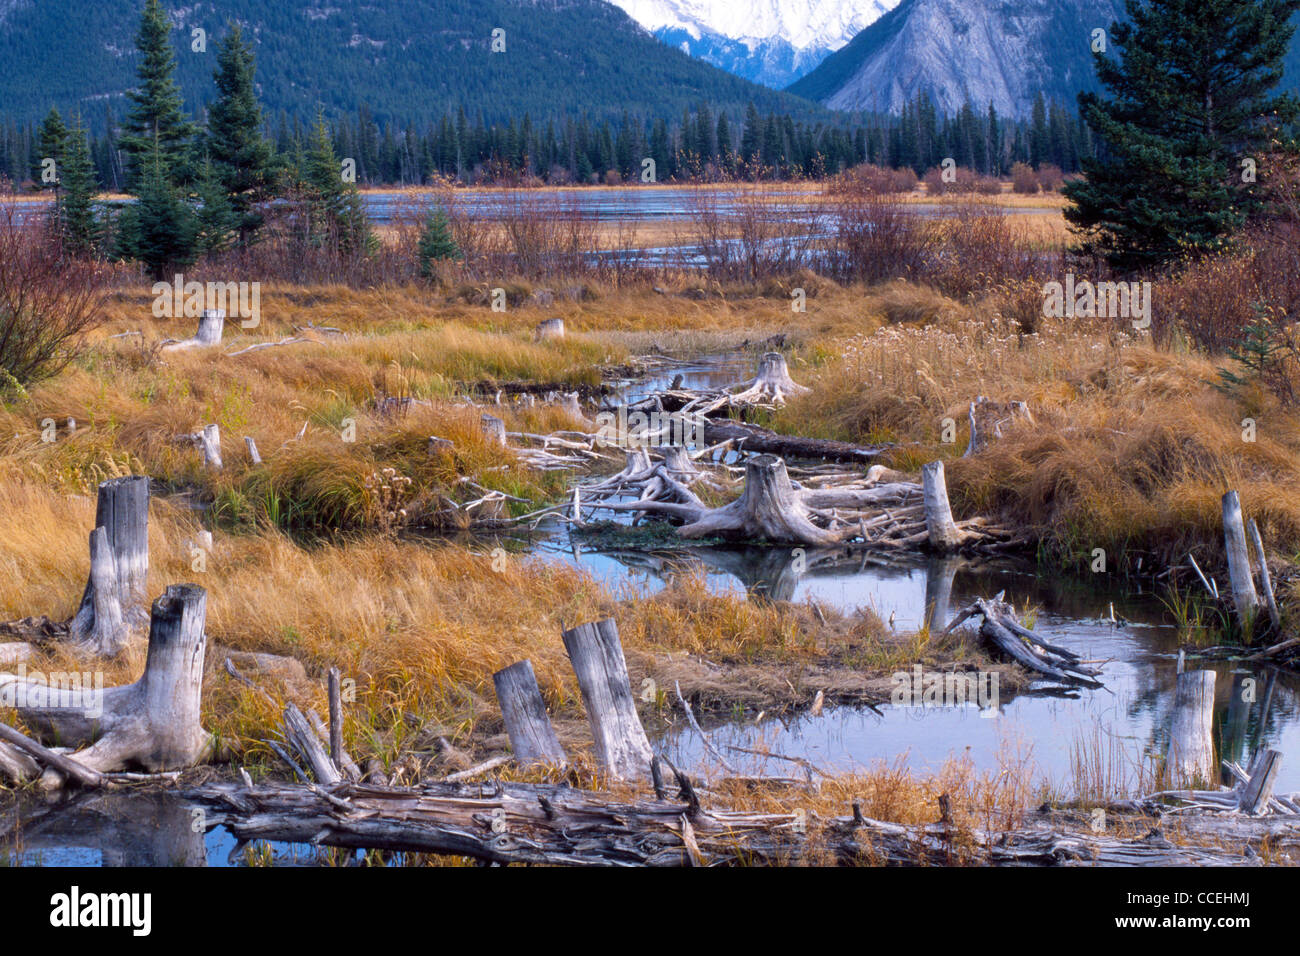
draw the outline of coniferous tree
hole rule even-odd
[[[125,208],[119,216],[116,255],[121,258],[136,259],[144,263],[154,281],[164,279],[175,269],[186,267],[195,261],[199,250],[197,240],[199,228],[194,210],[182,199],[168,177],[167,163],[159,146],[143,159],[140,174],[138,202]]]
[[[215,180],[223,191],[236,218],[240,245],[246,247],[265,220],[257,205],[266,198],[274,178],[273,149],[262,133],[262,111],[255,92],[255,59],[251,45],[244,43],[240,26],[234,24],[218,50],[218,68],[214,75],[218,95],[209,112],[206,146]]]
[[[330,240],[337,242],[338,249],[345,254],[367,252],[373,247],[375,240],[370,228],[356,183],[343,181],[340,163],[322,113],[318,113],[304,159],[304,183],[308,195],[311,238],[318,242]]]
[[[32,157],[31,168],[31,176],[38,189],[47,190],[58,190],[62,176],[62,165],[69,132],[57,109],[52,107],[38,129],[36,143],[36,154]],[[48,165],[47,160],[53,160],[53,166]],[[49,180],[51,173],[54,178]]]
[[[245,221],[236,208],[225,184],[210,158],[205,158],[196,186],[198,203],[195,212],[195,241],[199,253],[218,252],[226,250],[240,233],[240,227]]]
[[[61,170],[62,193],[58,201],[58,229],[65,250],[74,256],[91,256],[97,251],[101,235],[101,228],[94,198],[97,190],[94,168],[84,128],[78,116],[74,125],[67,135]]]
[[[121,147],[128,157],[128,185],[134,191],[143,178],[142,167],[146,158],[152,163],[154,150],[158,152],[159,170],[169,183],[185,182],[189,176],[189,155],[195,130],[184,114],[182,95],[175,79],[176,62],[170,39],[171,24],[158,0],[147,0],[135,42],[140,55],[138,70],[139,86],[127,94],[132,107],[124,123]]]
[[[435,262],[460,259],[462,254],[451,233],[449,221],[445,211],[440,207],[434,207],[429,214],[418,242],[417,251],[420,275],[427,278],[436,275]]]
[[[1125,273],[1216,249],[1260,207],[1261,193],[1242,168],[1262,157],[1278,128],[1294,121],[1300,110],[1295,97],[1273,95],[1294,28],[1288,22],[1300,0],[1125,0],[1129,21],[1112,26],[1111,37],[1120,54],[1118,62],[1097,53],[1098,74],[1113,98],[1082,94],[1079,102],[1086,121],[1103,145],[1103,157],[1083,162],[1086,179],[1068,184],[1066,218],[1082,237],[1082,252],[1101,255]]]

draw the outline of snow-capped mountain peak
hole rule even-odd
[[[634,19],[653,32],[666,28],[683,30],[698,39],[702,33],[710,33],[736,40],[784,40],[797,50],[818,47],[835,50],[896,4],[894,0],[738,0],[611,0]]]
[[[898,4],[898,0],[610,0],[650,32],[698,57],[736,73],[775,86],[784,86],[816,66],[824,57],[844,46],[852,37]]]

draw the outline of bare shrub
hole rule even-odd
[[[846,170],[830,182],[827,192],[834,194],[845,192],[850,194],[864,191],[883,194],[899,194],[913,192],[920,180],[911,168],[890,169],[870,164],[862,164]]]
[[[94,263],[62,256],[59,241],[45,222],[21,222],[11,206],[0,212],[0,392],[22,390],[34,383],[57,374],[77,356],[85,334],[101,321],[105,294],[104,281],[107,271]]]
[[[936,167],[926,172],[923,178],[928,195],[967,194],[996,195],[1001,193],[1001,184],[997,179],[979,174],[974,170],[964,167],[955,167],[947,178],[944,171]]]
[[[1030,166],[1021,162],[1016,162],[1011,168],[1010,172],[1013,192],[1020,194],[1037,194],[1040,190],[1040,183],[1038,177]]]
[[[860,183],[857,189],[844,187],[828,200],[827,209],[834,222],[832,271],[844,281],[878,282],[896,278],[918,279],[925,270],[934,242],[934,232],[930,224],[900,202]]]
[[[1037,169],[1037,176],[1039,184],[1043,192],[1052,192],[1059,191],[1064,182],[1064,176],[1061,169],[1053,164],[1040,164]]]

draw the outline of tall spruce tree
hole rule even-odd
[[[79,115],[67,136],[61,171],[62,194],[58,201],[58,229],[65,251],[75,256],[91,256],[97,252],[101,236],[101,226],[94,198],[97,190],[97,184],[86,133]]]
[[[146,159],[153,163],[153,152],[157,150],[160,173],[171,183],[183,183],[190,178],[190,155],[195,129],[185,116],[182,96],[174,75],[176,62],[170,39],[171,24],[158,0],[147,0],[135,42],[140,55],[138,70],[139,86],[127,94],[132,107],[124,123],[121,147],[128,157],[128,186],[134,193],[141,183]]]
[[[217,59],[218,67],[214,75],[218,95],[208,113],[208,126],[205,140],[212,173],[224,192],[236,217],[240,246],[246,247],[265,220],[258,206],[266,197],[274,178],[273,149],[262,133],[262,111],[255,92],[255,57],[251,45],[244,43],[240,26],[234,23],[220,46]]]
[[[1262,201],[1259,188],[1245,171],[1261,160],[1276,130],[1295,120],[1300,107],[1294,97],[1273,95],[1294,28],[1288,22],[1300,0],[1125,0],[1129,22],[1111,25],[1111,38],[1120,55],[1118,62],[1096,53],[1098,75],[1113,96],[1107,100],[1091,93],[1079,96],[1083,116],[1099,140],[1099,157],[1082,162],[1086,179],[1069,184],[1064,191],[1071,204],[1064,213],[1081,239],[1079,251],[1103,256],[1125,274],[1221,248],[1227,237],[1241,227]]]
[[[323,114],[319,112],[310,137],[304,162],[304,185],[308,196],[311,239],[318,243],[333,241],[344,254],[364,253],[372,250],[375,241],[355,182],[345,182]]]
[[[62,165],[69,132],[57,109],[52,107],[38,129],[36,139],[36,150],[31,162],[31,177],[39,190],[58,190],[62,173]],[[53,160],[52,165],[46,161]]]

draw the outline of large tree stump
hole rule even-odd
[[[810,389],[793,381],[789,373],[786,359],[779,352],[769,352],[762,355],[759,361],[756,376],[744,385],[740,391],[730,395],[730,401],[734,404],[751,404],[768,403],[780,405],[784,404],[787,396],[808,393]]]
[[[90,537],[91,571],[78,611],[68,626],[74,640],[94,646],[102,653],[116,653],[128,635],[120,630],[143,632],[149,618],[146,608],[147,581],[149,560],[148,529],[149,481],[147,476],[128,476],[102,482],[98,487],[95,530],[103,529],[103,545],[97,545],[95,532]],[[110,606],[115,593],[118,607],[115,615]]]
[[[808,508],[792,486],[784,460],[770,455],[760,455],[747,461],[744,490],[738,499],[717,509],[708,509],[678,530],[681,537],[694,538],[717,536],[819,545],[832,545],[843,539],[843,535],[814,524]]]
[[[653,753],[637,713],[616,624],[611,618],[563,630],[562,637],[581,690],[595,744],[595,753],[600,766],[613,777],[620,779],[639,779],[648,776]]]
[[[1199,781],[1207,784],[1212,783],[1217,766],[1212,730],[1216,675],[1214,670],[1186,671],[1177,676],[1171,729],[1166,765],[1170,781],[1175,787]]]
[[[42,739],[62,746],[85,747],[71,757],[93,771],[105,772],[137,768],[149,772],[184,769],[202,761],[211,750],[212,738],[200,725],[200,701],[206,636],[204,632],[207,593],[198,585],[174,585],[153,603],[145,674],[135,683],[88,694],[85,688],[53,687],[0,673],[0,696],[11,697],[22,720]]]
[[[567,758],[550,721],[530,660],[522,660],[494,674],[494,686],[516,762],[523,767],[537,764],[563,766]]]

